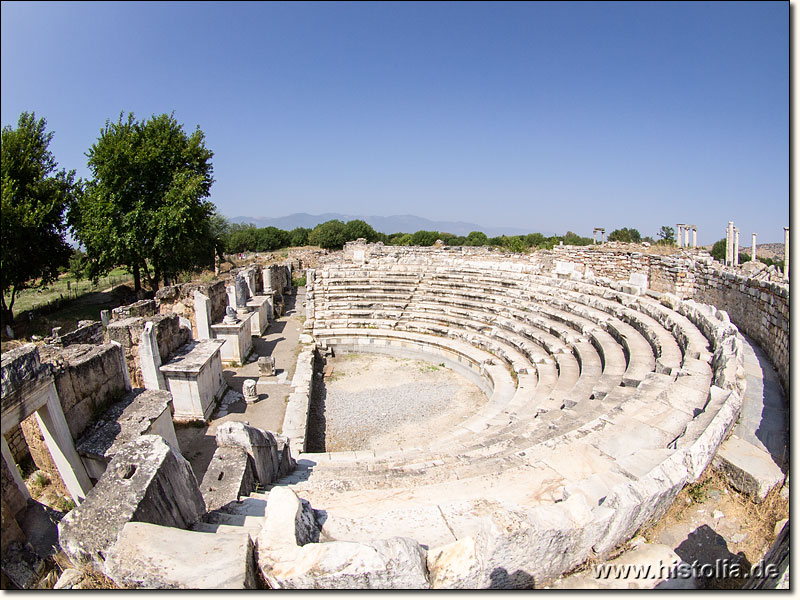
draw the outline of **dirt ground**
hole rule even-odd
[[[328,367],[334,369],[325,379],[327,436],[326,451],[372,449],[377,451],[425,445],[433,438],[463,421],[479,410],[488,399],[477,386],[447,367],[422,361],[398,358],[374,354],[347,354],[329,360]]]

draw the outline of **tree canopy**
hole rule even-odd
[[[67,265],[73,252],[66,240],[66,224],[65,213],[80,192],[81,183],[75,181],[74,171],[57,170],[57,163],[49,147],[54,132],[47,132],[45,118],[35,119],[35,113],[20,114],[16,130],[7,125],[2,130],[2,229],[0,261],[0,281],[2,285],[2,309],[4,322],[13,322],[13,305],[17,293],[38,279],[41,286],[56,280],[61,268]],[[10,300],[6,302],[5,295],[10,292]]]
[[[161,114],[139,123],[131,113],[126,118],[121,114],[117,122],[106,122],[97,141],[88,152],[88,165],[94,177],[70,218],[77,236],[85,247],[91,276],[95,277],[119,265],[126,265],[132,270],[136,290],[141,290],[141,274],[146,277],[152,289],[157,289],[161,281],[185,270],[212,263],[219,244],[219,224],[212,221],[214,206],[207,200],[213,180],[211,159],[213,154],[205,145],[205,137],[199,127],[189,136],[172,115]]]
[[[632,243],[637,243],[641,242],[641,234],[637,229],[631,228],[623,228],[612,231],[608,238],[609,241],[616,241]]]

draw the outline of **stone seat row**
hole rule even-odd
[[[548,419],[543,419],[535,421],[524,418],[510,419],[502,414],[498,414],[494,419],[488,422],[489,427],[479,431],[477,437],[473,433],[469,437],[473,446],[477,444],[482,446],[486,445],[488,438],[492,444],[501,432],[508,437],[506,429],[511,425],[516,424],[518,429],[535,424],[541,425],[543,421],[551,433],[553,428],[558,427],[560,423],[554,423]],[[536,396],[540,393],[538,386],[526,394],[516,394],[509,407],[521,403],[530,408],[529,412],[541,410],[541,402],[536,400]],[[595,402],[597,408],[602,410],[615,406],[614,400],[625,400],[627,392],[635,388],[618,388],[619,393],[609,396],[605,403]],[[587,419],[587,410],[580,411],[576,409],[562,413],[555,411],[551,413],[555,420],[570,421],[563,415],[573,416],[579,414],[578,424]],[[447,449],[447,445],[442,440],[452,441],[459,437],[463,437],[464,429],[460,431],[440,437],[434,442],[438,449]],[[380,332],[369,331],[369,335],[380,335]],[[518,417],[527,415],[517,414]],[[328,332],[321,335],[327,336]]]

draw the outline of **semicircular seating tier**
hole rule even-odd
[[[737,419],[741,405],[741,349],[736,339],[737,331],[723,311],[665,294],[659,298],[625,293],[609,287],[544,274],[539,266],[518,258],[489,260],[428,253],[419,256],[385,257],[362,264],[338,262],[308,272],[306,325],[319,345],[336,350],[381,353],[443,363],[475,382],[489,399],[478,412],[451,429],[432,436],[426,446],[376,452],[371,450],[301,454],[296,472],[282,481],[324,513],[324,532],[332,539],[363,541],[394,535],[408,536],[434,550],[447,561],[466,544],[487,573],[497,553],[518,553],[514,562],[537,580],[547,580],[624,542],[649,520],[660,517],[685,484],[698,478]]]

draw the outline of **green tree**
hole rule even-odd
[[[520,253],[527,253],[529,249],[524,236],[513,236],[507,239],[507,247],[511,252]]]
[[[479,231],[471,231],[467,236],[466,245],[471,246],[484,246],[489,244],[488,236],[484,233]]]
[[[309,244],[309,234],[313,231],[309,228],[297,227],[289,232],[291,246],[305,246]]]
[[[726,249],[727,243],[726,239],[721,239],[713,244],[710,254],[711,254],[712,258],[720,262],[724,263],[726,256]]]
[[[289,246],[291,241],[289,233],[273,226],[257,229],[256,234],[257,242],[254,250],[260,252],[271,251]]]
[[[371,243],[378,241],[379,236],[372,226],[371,226],[364,221],[356,219],[348,221],[345,225],[344,232],[345,230],[346,241],[353,241],[362,238]]]
[[[236,253],[240,253],[250,251],[255,251],[258,244],[258,231],[254,224],[248,224],[234,223],[229,226],[226,238],[225,247],[227,252]]]
[[[612,231],[608,238],[611,241],[616,241],[632,243],[637,243],[641,242],[641,235],[638,230],[631,228],[623,228]]]
[[[592,244],[594,242],[591,238],[579,236],[579,235],[571,231],[567,231],[563,239],[565,245],[570,245],[583,246]]]
[[[173,115],[163,114],[138,123],[131,112],[126,119],[122,113],[116,123],[106,122],[97,141],[88,152],[88,165],[94,177],[70,218],[77,237],[83,243],[95,277],[119,265],[126,265],[133,273],[136,292],[141,289],[141,276],[145,276],[154,291],[164,279],[211,262],[216,251],[211,218],[215,206],[207,200],[213,180],[212,152],[206,148],[204,134],[199,128],[188,136]]]
[[[13,306],[18,293],[38,281],[43,286],[55,280],[72,255],[72,250],[66,239],[67,224],[65,214],[81,191],[81,183],[75,181],[74,171],[57,170],[57,163],[49,148],[54,132],[47,132],[45,118],[37,120],[33,112],[20,114],[16,130],[9,126],[3,127],[0,153],[2,154],[2,202],[0,248],[0,283],[2,287],[2,317],[4,323],[13,323]]]
[[[433,246],[437,240],[439,236],[438,232],[434,231],[420,230],[411,235],[411,245],[416,246]]]
[[[667,226],[662,226],[657,234],[659,238],[659,244],[668,245],[672,245],[676,243],[675,236],[675,231],[673,227]]]
[[[341,249],[347,240],[345,230],[345,224],[339,220],[330,220],[315,227],[309,235],[309,244],[319,246],[326,249]]]

